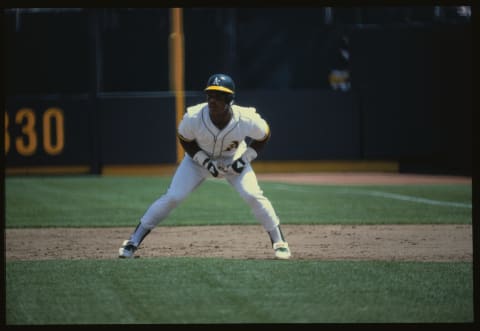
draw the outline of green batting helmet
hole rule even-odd
[[[230,101],[232,101],[235,94],[235,85],[233,79],[229,76],[225,74],[215,74],[211,76],[210,77],[207,82],[207,86],[204,91],[219,91],[228,94],[229,96]]]

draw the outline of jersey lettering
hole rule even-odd
[[[239,145],[239,142],[238,141],[235,141],[231,142],[229,146],[224,150],[226,151],[231,151],[237,149]]]

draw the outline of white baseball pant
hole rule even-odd
[[[141,219],[141,223],[144,228],[151,230],[168,216],[171,211],[202,183],[207,178],[211,177],[211,174],[204,168],[199,165],[189,156],[185,155],[175,173],[171,183],[166,193],[154,202],[149,207]],[[254,215],[261,223],[267,232],[274,230],[279,224],[279,220],[270,201],[264,195],[258,184],[256,176],[250,164],[247,165],[240,175],[228,174],[224,177],[236,190],[251,208]]]

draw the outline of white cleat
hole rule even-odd
[[[133,258],[135,257],[134,254],[137,249],[137,248],[132,241],[126,240],[123,243],[121,248],[119,248],[119,258]]]
[[[291,257],[291,253],[287,242],[282,242],[282,241],[273,244],[273,248],[275,252],[275,257],[279,259],[288,259]]]

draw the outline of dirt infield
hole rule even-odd
[[[335,260],[341,259],[356,260],[442,261],[472,261],[472,233],[470,225],[394,225],[354,226],[288,225],[284,225],[283,230],[291,246],[293,258],[300,259]],[[241,226],[161,227],[157,227],[145,240],[138,252],[140,257],[215,257],[245,259],[273,259],[273,253],[267,236],[260,225]],[[123,240],[129,236],[132,228],[114,228],[80,229],[64,228],[60,229],[7,229],[6,260],[84,259],[107,259],[116,258],[119,247]]]
[[[341,185],[379,185],[402,184],[472,184],[472,177],[456,176],[432,175],[402,174],[394,173],[360,173],[342,172],[340,173],[324,173],[320,174],[314,173],[287,173],[265,174],[258,174],[259,181],[273,181],[296,184]]]
[[[291,246],[293,259],[318,260],[387,260],[410,261],[472,261],[472,225],[285,225],[281,226]],[[272,259],[273,254],[268,237],[260,225],[245,225],[241,226],[158,227],[147,237],[138,252],[140,257],[215,257],[245,259]],[[77,229],[68,228],[50,229],[6,229],[6,260],[87,259],[116,259],[119,246],[130,234],[133,229],[133,224],[131,228],[109,228]],[[472,183],[469,177],[424,176],[391,174],[343,174],[258,174],[259,182],[271,180],[292,183],[325,184],[353,184]]]

